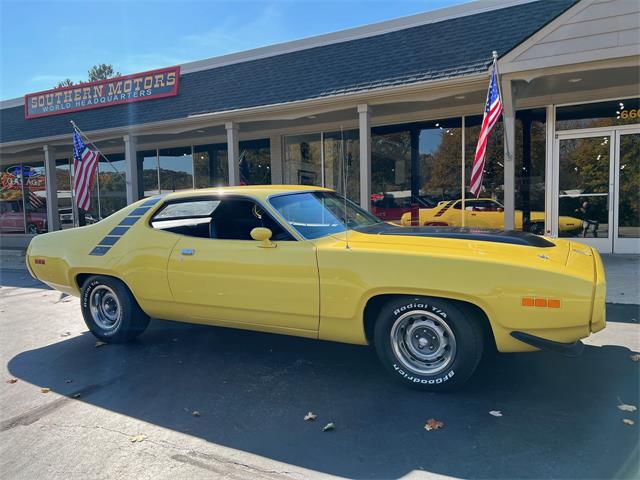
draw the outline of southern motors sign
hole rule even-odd
[[[180,66],[172,67],[94,82],[81,84],[25,95],[25,118],[34,118],[110,106],[120,104],[160,98],[177,95],[180,72]]]

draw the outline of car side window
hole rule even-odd
[[[250,233],[253,228],[260,227],[269,228],[272,232],[272,240],[277,241],[289,241],[295,239],[259,205],[251,200],[241,199],[225,199],[221,203],[219,208],[213,213],[212,218],[210,232],[210,237],[215,239],[238,240],[252,240]]]
[[[247,199],[240,199],[228,198],[226,199],[197,199],[168,203],[158,211],[151,220],[151,226],[156,229],[193,237],[230,240],[252,240],[250,233],[253,228],[260,227],[269,228],[272,232],[272,240],[277,241],[295,240],[288,232],[255,202]]]

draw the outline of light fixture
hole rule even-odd
[[[195,131],[198,133],[205,133],[205,130],[199,129]]]
[[[316,119],[318,117],[315,115],[310,115],[306,118],[312,119]]]
[[[582,78],[571,78],[567,81],[570,83],[577,83],[583,80],[582,79]]]
[[[460,100],[465,99],[465,95],[458,95],[454,96],[455,99]]]

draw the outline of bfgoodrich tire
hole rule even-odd
[[[95,275],[90,277],[84,282],[81,292],[81,308],[85,323],[89,329],[99,340],[110,343],[121,343],[128,342],[142,333],[148,325],[150,319],[141,309],[125,284],[119,280],[111,277]]]
[[[461,387],[474,372],[481,358],[483,350],[483,335],[479,319],[473,317],[467,310],[458,308],[454,302],[428,297],[400,297],[389,302],[381,309],[375,325],[374,340],[376,351],[381,362],[394,378],[408,386],[431,391],[447,391]]]

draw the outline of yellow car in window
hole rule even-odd
[[[524,232],[488,232],[389,225],[332,191],[311,186],[248,186],[186,191],[140,200],[94,225],[40,235],[32,239],[27,254],[27,266],[34,277],[63,292],[80,297],[83,317],[92,334],[104,342],[127,342],[144,332],[150,317],[292,335],[357,344],[373,344],[384,367],[397,379],[409,385],[437,391],[459,387],[472,375],[486,347],[509,353],[546,348],[573,356],[581,352],[581,339],[605,327],[605,276],[600,256],[593,248],[566,240],[550,239]]]
[[[465,199],[463,211],[463,200],[440,201],[434,208],[423,208],[419,209],[418,221],[420,226],[454,226],[458,227],[463,225],[462,218],[464,214],[464,226],[470,227],[492,229],[504,229],[504,206],[492,198]],[[576,234],[582,231],[582,220],[562,215],[559,220],[559,228],[560,232]],[[530,215],[530,232],[540,235],[544,235],[544,212],[532,211]],[[515,227],[520,231],[523,227],[523,211],[515,210]],[[404,227],[412,225],[411,212],[407,212],[402,215],[400,222]]]

